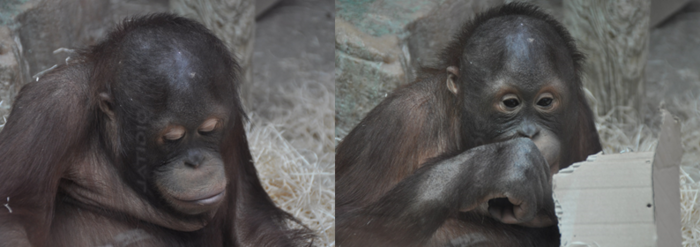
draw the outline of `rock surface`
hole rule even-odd
[[[502,3],[502,1],[471,0],[467,1],[449,0],[366,0],[362,1],[336,0],[336,53],[335,57],[336,71],[336,139],[341,140],[365,115],[398,86],[404,85],[415,79],[415,72],[418,68],[435,66],[441,50],[452,38],[453,32],[476,13]]]

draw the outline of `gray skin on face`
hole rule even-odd
[[[559,74],[566,75],[573,74],[573,67],[568,67],[569,73],[561,73],[552,69],[558,61],[565,64],[573,65],[571,58],[556,56],[554,61],[548,56],[541,54],[553,54],[563,44],[553,47],[551,42],[561,42],[561,40],[548,40],[543,36],[554,31],[541,21],[523,16],[509,16],[504,18],[506,24],[516,28],[505,30],[492,27],[492,22],[502,26],[504,20],[497,18],[485,23],[475,30],[474,36],[480,37],[467,46],[461,71],[466,71],[461,78],[457,75],[450,78],[458,82],[448,82],[448,88],[453,84],[460,85],[464,90],[467,111],[471,111],[473,115],[483,115],[483,112],[475,112],[474,108],[485,112],[489,117],[476,119],[475,125],[489,126],[480,139],[489,142],[496,142],[516,137],[525,137],[531,139],[545,158],[550,167],[551,174],[555,174],[559,168],[561,145],[560,138],[555,131],[562,128],[550,117],[562,114],[557,110],[568,104],[569,93]],[[448,73],[454,74],[457,67],[448,67]]]

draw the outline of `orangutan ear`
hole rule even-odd
[[[104,92],[99,94],[99,106],[100,110],[106,114],[110,119],[114,120],[113,103],[112,97],[107,93]]]
[[[448,72],[448,76],[446,82],[447,87],[449,91],[456,95],[457,94],[459,90],[456,81],[459,76],[459,70],[457,67],[453,66],[449,66],[446,70]]]

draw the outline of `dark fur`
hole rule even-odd
[[[4,130],[0,134],[0,196],[3,202],[9,197],[8,209],[0,207],[0,246],[91,246],[130,244],[134,246],[295,246],[308,244],[312,236],[305,227],[298,230],[287,228],[288,221],[300,223],[289,214],[276,207],[262,187],[253,164],[244,129],[246,119],[237,92],[239,80],[237,63],[224,44],[202,25],[186,19],[166,14],[158,14],[125,21],[101,43],[82,52],[71,64],[61,65],[35,82],[28,83],[20,92]],[[222,104],[229,112],[218,146],[228,179],[225,198],[213,218],[186,216],[168,208],[151,188],[150,169],[142,179],[134,164],[135,127],[142,110],[147,116],[163,111],[164,92],[170,90],[167,76],[152,73],[151,66],[158,66],[159,54],[134,54],[130,49],[140,45],[167,47],[176,46],[195,55],[195,59],[218,65],[196,69],[213,79],[190,91],[199,99]],[[118,210],[70,196],[78,181],[89,181],[94,176],[107,185],[101,190],[113,192],[99,198],[113,202]],[[120,115],[116,133],[110,133],[109,119],[98,106],[103,91],[114,96],[112,108]],[[137,65],[122,68],[120,61],[131,58]],[[184,107],[178,116],[190,111]],[[159,223],[149,222],[152,218],[160,219]],[[76,188],[88,191],[95,188]]]
[[[541,56],[561,58],[559,51],[565,53],[573,72],[560,72],[571,95],[561,113],[546,116],[548,126],[562,144],[560,169],[601,150],[591,111],[585,100],[580,81],[580,66],[584,56],[577,51],[569,34],[561,25],[535,7],[523,4],[510,4],[485,12],[463,26],[463,30],[443,52],[443,65],[439,68],[422,70],[415,82],[397,89],[369,113],[345,138],[338,146],[336,151],[337,235],[340,246],[559,246],[559,236],[557,227],[534,228],[505,224],[491,217],[471,211],[459,212],[459,207],[479,200],[488,189],[502,186],[503,175],[510,169],[532,169],[520,171],[528,175],[527,179],[551,192],[551,185],[541,168],[542,158],[531,143],[512,137],[502,139],[499,135],[507,131],[508,126],[496,124],[501,120],[477,104],[489,100],[475,92],[478,87],[490,87],[478,73],[466,73],[470,68],[465,59],[470,44],[484,38],[473,36],[477,29],[488,22],[507,31],[508,27],[492,22],[498,18],[526,17],[533,23],[544,23],[545,31],[554,34],[547,37],[555,41],[545,40],[551,49]],[[458,81],[460,93],[456,95],[447,90],[445,83],[449,75],[444,70],[449,66],[459,67],[460,77]],[[550,196],[544,196],[540,213],[553,217],[553,203]],[[487,63],[500,61],[501,51],[496,51]],[[526,193],[530,187],[516,188],[507,189]],[[524,159],[529,166],[510,166],[515,163],[521,163]]]
[[[564,42],[574,62],[574,67],[580,75],[581,64],[585,61],[585,57],[576,47],[574,40],[564,26],[557,21],[552,17],[544,13],[538,8],[534,6],[522,3],[512,3],[498,8],[493,8],[483,13],[478,14],[474,19],[464,24],[460,31],[453,39],[443,51],[441,56],[443,63],[440,67],[454,66],[458,66],[460,63],[461,54],[463,54],[464,45],[471,37],[474,30],[486,21],[498,16],[513,15],[520,15],[533,17],[543,21],[553,28],[557,34]]]

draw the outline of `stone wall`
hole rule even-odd
[[[415,71],[421,67],[432,67],[436,65],[438,55],[442,49],[451,39],[453,34],[466,21],[472,18],[474,14],[503,3],[502,1],[471,0],[464,1],[454,0],[366,0],[362,1],[336,0],[336,80],[336,139],[340,140],[373,108],[392,91],[399,86],[404,85],[415,79]]]

